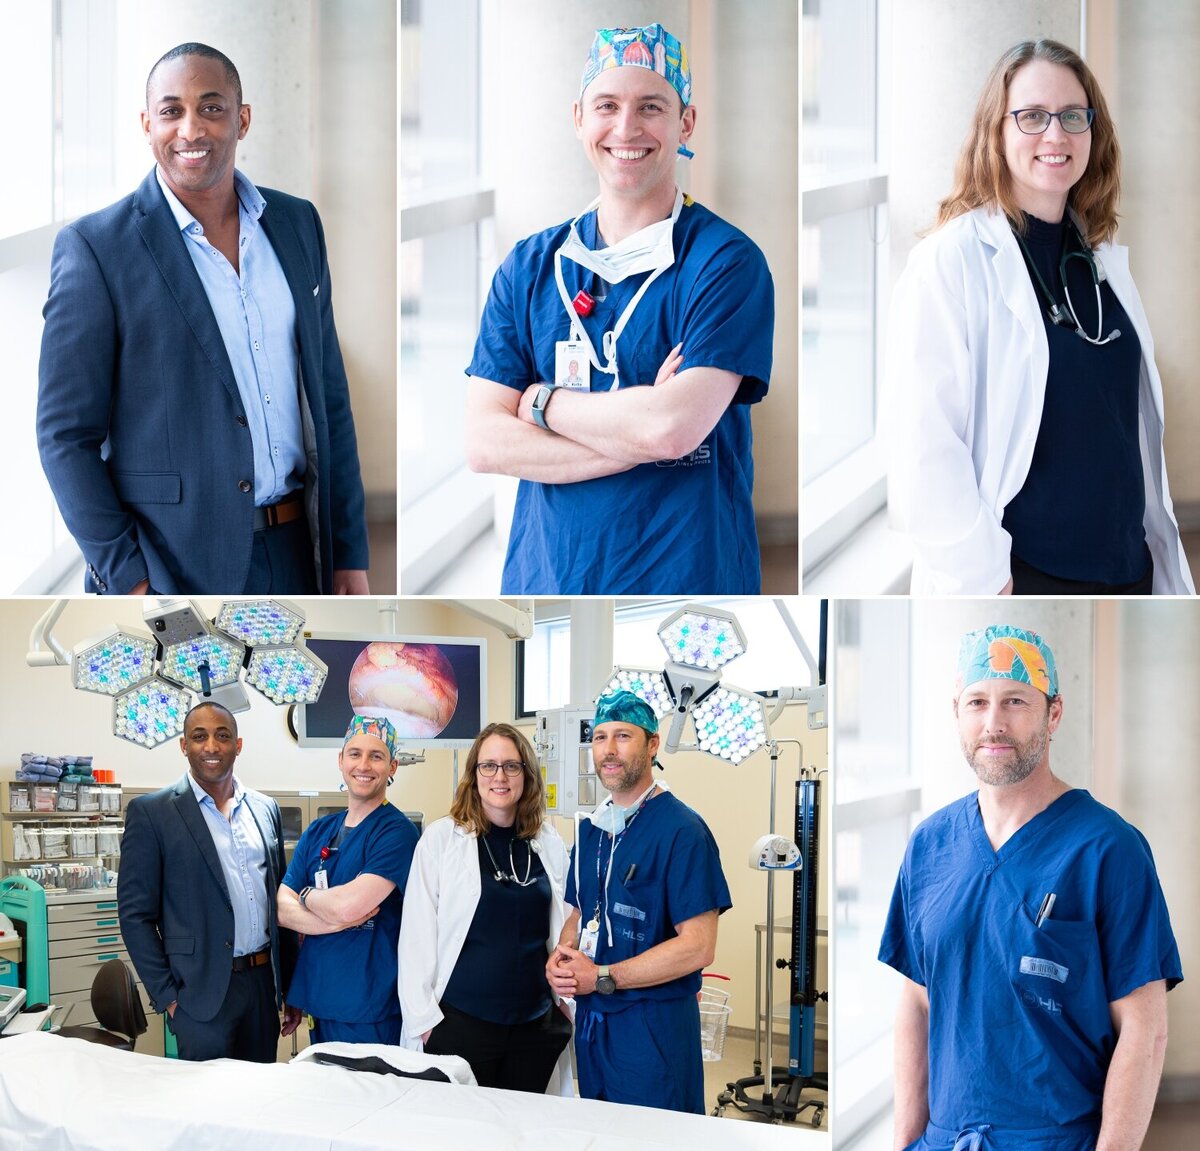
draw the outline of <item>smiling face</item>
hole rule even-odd
[[[1022,134],[1012,115],[1005,115],[1003,127],[1004,158],[1009,172],[1012,195],[1019,207],[1029,214],[1048,222],[1057,222],[1062,219],[1070,189],[1082,178],[1087,167],[1092,141],[1092,130],[1074,134],[1063,131],[1059,118],[1054,118],[1042,134]],[[1069,108],[1085,108],[1089,104],[1083,86],[1069,67],[1036,58],[1018,69],[1009,82],[1006,111],[1035,108],[1057,113]]]
[[[168,186],[186,205],[189,197],[226,189],[232,193],[236,144],[245,136],[250,123],[251,107],[237,104],[237,95],[221,62],[204,56],[185,56],[159,64],[148,84],[148,107],[141,115],[143,129]]]
[[[962,752],[983,784],[1000,787],[1021,783],[1042,765],[1049,766],[1048,747],[1050,734],[1058,727],[1062,712],[1061,699],[1050,700],[1038,689],[1014,680],[993,679],[981,681],[966,688],[955,703]]]
[[[574,106],[575,131],[605,190],[639,200],[669,197],[675,185],[675,161],[679,144],[690,139],[695,123],[695,108],[681,109],[680,97],[667,81],[649,68],[626,66],[604,70],[591,83]]]
[[[515,819],[517,806],[524,792],[524,767],[519,749],[508,737],[493,734],[480,743],[476,771],[476,783],[484,813],[494,826],[510,827]],[[478,771],[478,763],[511,764],[522,764],[522,772],[510,775],[501,767],[490,778]]]
[[[652,778],[652,761],[659,745],[659,735],[651,735],[642,728],[633,724],[613,721],[596,725],[593,730],[592,751],[595,771],[603,786],[612,793],[614,802],[627,807],[649,786]]]
[[[242,741],[237,734],[236,724],[225,708],[201,705],[192,709],[187,718],[184,735],[180,739],[180,746],[189,763],[191,774],[206,791],[225,785],[232,776],[234,762],[242,747]]]
[[[386,744],[375,736],[359,733],[346,742],[339,754],[339,768],[348,791],[352,798],[366,804],[377,805],[382,802],[389,782],[396,771]]]

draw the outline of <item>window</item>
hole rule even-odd
[[[461,430],[467,383],[464,372],[485,297],[480,268],[491,265],[491,224],[495,198],[480,176],[480,8],[478,0],[404,0],[401,6],[401,286],[400,298],[401,402],[401,587],[407,593],[423,591],[444,565],[491,522],[492,481],[467,470]]]
[[[1,466],[6,489],[22,496],[9,501],[5,521],[10,545],[0,551],[0,593],[57,591],[82,566],[78,550],[64,526],[40,464],[35,435],[38,362],[42,329],[41,308],[46,296],[54,236],[64,222],[114,199],[115,165],[111,162],[116,104],[114,37],[117,18],[110,5],[78,4],[5,5],[0,10],[0,42],[15,49],[6,58],[10,86],[28,104],[28,111],[11,119],[9,149],[20,158],[20,179],[0,180],[0,344],[5,350],[6,377],[16,385],[9,389],[7,416],[11,430]]]
[[[878,286],[884,281],[882,241],[886,233],[887,176],[880,163],[878,10],[876,0],[803,0],[802,313],[804,568],[808,577],[884,500],[883,466],[874,445],[877,386]]]
[[[781,686],[811,686],[814,680],[796,644],[788,633],[776,602],[782,602],[799,629],[814,659],[818,658],[820,623],[820,601],[810,597],[774,601],[763,597],[708,599],[703,603],[733,612],[747,639],[747,652],[727,666],[725,676],[730,683],[770,696]],[[570,618],[563,617],[536,621],[533,636],[519,645],[517,716],[531,716],[537,711],[579,702],[570,700]],[[614,615],[613,664],[633,667],[662,668],[666,653],[657,637],[658,626],[676,609],[689,601],[675,600],[616,607]],[[598,683],[592,690],[596,694],[603,685]]]
[[[875,959],[900,858],[921,806],[920,780],[911,774],[910,678],[898,670],[910,667],[912,626],[906,602],[839,600],[835,610],[836,659],[833,680],[837,751],[835,837],[835,920],[837,924],[837,985],[844,992],[834,996],[834,1032],[837,1038],[834,1107],[839,1138],[849,1139],[892,1101],[892,1036],[897,986]]]

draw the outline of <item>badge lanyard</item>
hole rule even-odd
[[[559,294],[571,324],[571,341],[581,344],[591,363],[597,371],[609,373],[613,378],[612,390],[621,387],[616,355],[617,342],[641,299],[654,281],[674,263],[653,270],[628,303],[614,328],[603,333],[602,348],[608,365],[601,364],[591,340],[567,293],[562,267],[563,256],[561,251],[556,251],[554,261],[556,282]],[[675,203],[671,217],[673,224],[678,220],[683,203],[683,193],[677,190]],[[598,197],[571,223],[574,227],[582,217],[599,205]]]
[[[607,907],[607,888],[615,853],[629,828],[658,788],[658,784],[654,783],[646,792],[633,812],[629,815],[621,832],[615,836],[610,835],[611,846],[606,877],[602,888],[600,881],[601,864],[604,832],[600,832],[597,848],[596,867],[596,880],[597,886],[596,901],[592,918],[586,926],[584,934],[592,937],[593,944],[592,953],[589,957],[594,959],[594,943],[599,931],[602,900],[604,905],[604,918],[607,930],[609,948],[613,946],[612,932]],[[587,954],[587,949],[581,945],[581,949]]]

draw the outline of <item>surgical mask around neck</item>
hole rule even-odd
[[[631,234],[615,245],[595,250],[588,248],[581,239],[577,228],[578,218],[572,222],[567,240],[559,251],[561,255],[584,267],[611,284],[618,284],[631,275],[665,270],[674,264],[673,230],[682,202],[682,195],[677,192],[676,205],[671,216]]]
[[[579,219],[599,203],[598,199],[572,222],[566,242],[555,252],[554,267],[556,283],[562,303],[570,322],[571,338],[583,344],[590,362],[595,370],[613,375],[613,389],[620,387],[617,359],[617,342],[642,298],[656,279],[674,263],[673,230],[684,203],[683,194],[677,188],[674,208],[669,219],[652,224],[611,247],[593,251],[582,242],[577,229]],[[563,258],[569,259],[614,285],[629,276],[644,272],[650,273],[626,305],[614,328],[603,333],[601,346],[606,362],[601,363],[591,339],[567,292],[563,272]]]
[[[637,813],[651,792],[658,784],[653,781],[650,786],[642,793],[635,802],[627,807],[620,806],[614,802],[611,796],[590,814],[590,818],[594,826],[615,836],[620,835],[633,815]]]

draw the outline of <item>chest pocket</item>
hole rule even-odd
[[[1016,925],[1008,960],[1011,983],[1018,1000],[1018,1012],[1038,1030],[1063,1028],[1096,1041],[1109,1029],[1107,1002],[1097,931],[1093,922],[1046,919],[1039,929],[1023,914]]]

